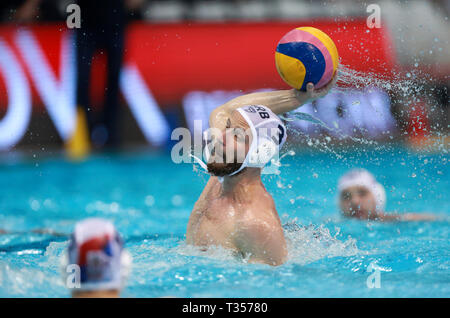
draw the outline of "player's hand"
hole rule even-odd
[[[302,104],[302,105],[313,101],[319,98],[321,98],[328,94],[331,89],[335,84],[337,82],[338,72],[337,70],[332,80],[327,84],[319,89],[315,89],[313,83],[308,83],[306,87],[306,92],[295,89],[294,90],[296,97]]]

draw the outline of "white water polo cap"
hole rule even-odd
[[[268,108],[261,105],[249,105],[236,109],[242,116],[249,125],[253,138],[247,154],[244,161],[238,170],[230,174],[230,176],[237,174],[246,167],[250,167],[263,168],[279,151],[286,140],[287,135],[285,126],[279,117]]]
[[[79,269],[79,282],[78,286],[73,287],[73,291],[114,290],[118,290],[122,289],[129,274],[131,265],[131,255],[124,249],[122,239],[111,222],[100,218],[88,218],[76,224],[75,229],[71,237],[66,258],[62,269],[66,279],[68,274],[73,274],[66,268],[71,265],[76,265]]]
[[[357,186],[363,186],[371,192],[375,198],[376,202],[376,207],[377,211],[382,212],[384,211],[386,203],[386,195],[384,187],[376,181],[375,177],[368,171],[365,169],[359,168],[357,169],[353,169],[348,172],[341,177],[338,182],[338,190],[340,195],[345,189],[350,187]]]

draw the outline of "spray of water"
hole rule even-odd
[[[418,70],[405,73],[392,71],[390,76],[377,74],[369,72],[362,72],[354,70],[345,65],[340,65],[339,69],[337,85],[333,88],[333,92],[344,93],[348,93],[355,88],[362,90],[370,88],[380,89],[386,92],[391,96],[405,100],[407,105],[419,100],[419,96],[426,96],[426,85],[432,79],[429,75],[421,73]],[[368,145],[375,146],[377,150],[386,150],[389,146],[379,144],[376,140],[352,136],[345,134],[336,127],[331,127],[319,119],[310,114],[296,111],[282,116],[291,129],[291,134],[299,136],[305,140],[308,146],[312,147],[321,152],[333,153],[337,159],[345,160],[345,157],[333,150],[328,144],[332,141],[332,137],[326,136],[324,141],[314,137],[309,136],[291,125],[294,121],[301,120],[310,122],[329,132],[340,140],[347,139],[358,145]]]
[[[340,232],[338,228],[334,235],[331,234],[329,229],[322,225],[318,226],[314,225],[300,226],[294,221],[290,221],[283,226],[285,235],[287,241],[289,254],[289,262],[297,264],[304,265],[324,258],[339,257],[339,256],[344,257],[366,254],[369,252],[362,251],[357,247],[356,240],[350,237],[343,241],[338,238]]]

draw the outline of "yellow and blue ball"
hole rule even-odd
[[[333,77],[337,69],[339,56],[337,49],[332,39],[325,33],[317,28],[309,27],[300,27],[292,30],[282,37],[277,46],[275,56],[276,65],[278,72],[283,80],[292,87],[300,90],[305,91],[307,83],[312,82],[316,89],[325,86]]]

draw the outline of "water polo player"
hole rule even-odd
[[[314,89],[314,84],[308,83],[306,91],[290,90],[256,93],[240,96],[213,110],[209,120],[212,136],[213,147],[204,167],[212,175],[194,206],[188,223],[186,236],[188,244],[204,247],[215,245],[234,250],[250,262],[266,263],[274,266],[284,263],[287,257],[286,243],[278,214],[272,197],[266,190],[261,179],[261,170],[282,145],[286,138],[286,128],[277,115],[294,110],[304,104],[327,94],[336,81],[336,76],[330,83],[318,90]],[[276,131],[275,135],[270,133]]]
[[[74,231],[71,237],[67,252],[63,257],[62,262],[62,270],[64,282],[72,293],[72,297],[81,298],[108,298],[119,297],[120,292],[124,286],[125,282],[130,270],[131,258],[127,251],[123,247],[123,243],[113,224],[106,220],[98,218],[90,218],[77,223]]]
[[[402,214],[387,214],[384,212],[386,203],[386,194],[383,186],[377,182],[373,175],[365,169],[353,169],[341,177],[338,182],[339,202],[339,206],[344,216],[365,220],[392,221],[413,221],[434,220],[435,216],[427,214],[410,213]]]

